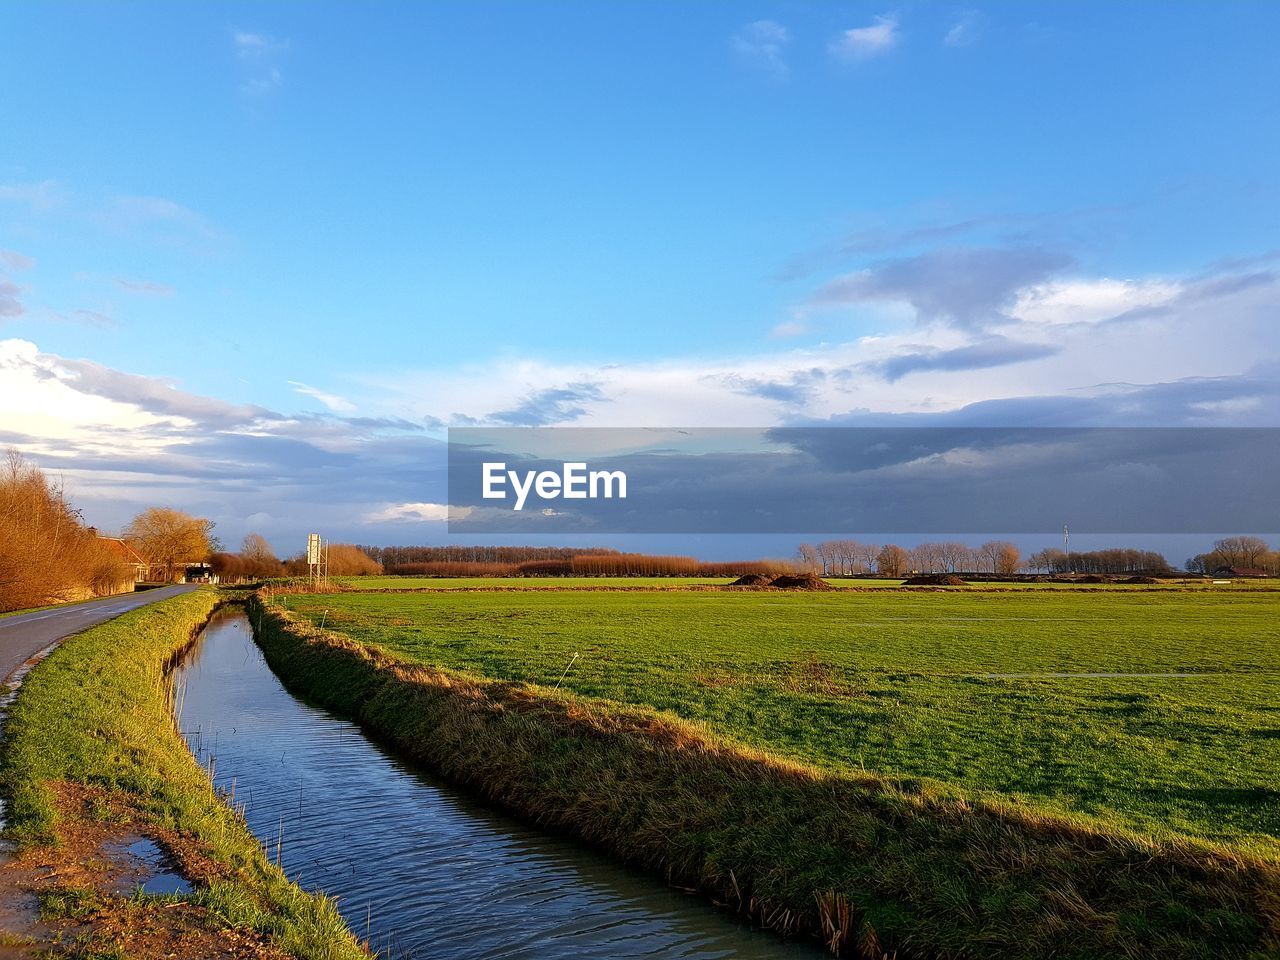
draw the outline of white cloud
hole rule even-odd
[[[951,27],[943,38],[943,45],[950,47],[961,47],[970,45],[974,42],[978,29],[978,16],[974,11],[969,11],[960,17]]]
[[[1175,281],[1159,279],[1133,280],[1118,280],[1102,278],[1042,283],[1029,286],[1019,291],[1009,313],[1015,320],[1042,326],[1069,324],[1090,324],[1113,318],[1132,310],[1167,305],[1184,290],[1183,285]]]
[[[62,475],[97,523],[123,522],[140,507],[168,500],[208,512],[231,543],[246,531],[244,518],[258,511],[274,518],[260,532],[291,537],[306,527],[355,538],[371,524],[440,523],[448,516],[442,441],[422,431],[424,421],[491,422],[495,412],[571,416],[575,425],[661,428],[761,426],[829,420],[930,422],[1277,426],[1276,371],[1280,371],[1280,281],[1261,271],[1200,278],[1026,280],[1013,289],[999,332],[938,319],[922,324],[906,319],[882,334],[800,348],[761,340],[733,355],[673,355],[659,362],[606,364],[506,358],[440,370],[371,371],[358,383],[361,418],[330,413],[290,414],[185,392],[174,382],[41,352],[26,339],[0,340],[0,445],[12,444]],[[899,297],[914,295],[903,277]]]
[[[247,58],[262,55],[272,49],[273,43],[270,37],[264,34],[245,31],[239,31],[234,34],[233,43],[240,57]]]
[[[423,502],[390,504],[380,509],[366,513],[364,517],[365,521],[371,523],[398,522],[443,522],[449,520],[451,510],[455,519],[464,519],[471,513],[470,508],[451,507],[446,504]]]
[[[839,59],[850,61],[863,60],[889,51],[897,44],[899,37],[897,16],[883,15],[876,17],[871,25],[844,30],[830,46],[830,52]]]
[[[114,449],[119,442],[120,431],[136,432],[137,443],[143,448],[153,444],[147,429],[161,425],[163,418],[131,404],[82,392],[74,386],[75,372],[60,365],[60,358],[41,354],[34,342],[18,339],[0,340],[0,424],[47,443],[74,439],[93,451]]]
[[[784,77],[790,72],[784,57],[784,50],[790,39],[788,30],[782,25],[772,20],[765,19],[750,23],[741,28],[731,39],[732,48],[743,60],[780,78]]]
[[[267,34],[251,31],[237,31],[233,36],[233,46],[242,65],[242,77],[239,88],[242,94],[250,98],[260,98],[270,93],[282,85],[283,76],[278,64],[279,57],[288,47],[287,41],[279,40]]]
[[[407,372],[364,378],[364,407],[438,417],[455,424],[486,422],[493,412],[515,408],[529,396],[561,385],[590,382],[594,391],[574,398],[574,426],[756,426],[780,423],[797,416],[824,418],[858,410],[886,413],[935,413],[1004,397],[1047,397],[1106,383],[1159,383],[1198,377],[1240,376],[1260,361],[1280,357],[1280,329],[1272,320],[1280,304],[1280,284],[1265,278],[1227,277],[1193,283],[1156,277],[1125,281],[1083,277],[1057,282],[1023,269],[1012,274],[1024,278],[999,297],[1003,308],[983,323],[957,322],[944,310],[921,320],[909,305],[920,293],[911,284],[938,285],[933,273],[914,271],[882,293],[901,302],[906,316],[879,335],[797,348],[741,348],[737,355],[674,356],[659,362],[582,366],[528,359],[479,363],[464,369]],[[993,264],[1001,290],[1010,273],[1002,261]],[[828,333],[839,328],[840,314],[832,313],[823,324]],[[964,270],[981,268],[983,261],[964,260]],[[781,334],[796,329],[783,323]]]
[[[322,391],[319,389],[298,381],[288,380],[288,384],[299,394],[310,397],[318,401],[330,410],[339,413],[350,413],[356,410],[356,405],[340,396]]]

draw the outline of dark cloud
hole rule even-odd
[[[890,382],[894,382],[911,373],[922,371],[959,371],[985,369],[1049,357],[1061,353],[1061,347],[1047,344],[1026,343],[995,336],[964,347],[942,350],[928,348],[900,354],[886,360],[871,364],[867,368]]]
[[[919,245],[953,240],[989,227],[1017,222],[1020,218],[993,216],[924,225],[905,229],[868,229],[855,232],[827,248],[793,258],[775,274],[774,279],[780,281],[794,280],[809,275],[825,265],[847,258],[885,253]]]
[[[1190,378],[1164,383],[1140,385],[1112,384],[1065,394],[1005,398],[976,402],[958,409],[935,413],[894,413],[855,411],[822,420],[793,420],[794,425],[821,423],[826,426],[922,426],[955,427],[973,426],[1086,427],[1270,427],[1280,424],[1280,381],[1273,360],[1244,375],[1210,378]]]
[[[568,384],[562,387],[544,389],[531,394],[514,408],[491,413],[483,420],[497,424],[513,426],[542,426],[570,421],[582,416],[586,411],[582,403],[605,399],[599,384],[583,381]]]
[[[43,367],[36,368],[41,377],[57,379],[78,392],[134,405],[147,412],[160,416],[175,416],[191,419],[204,426],[217,429],[245,426],[261,419],[281,419],[280,415],[261,407],[250,405],[235,405],[213,398],[199,396],[181,391],[169,380],[125,373],[87,360],[72,360],[57,358],[56,373]]]
[[[796,371],[784,379],[771,380],[758,378],[745,378],[737,375],[722,378],[722,382],[738,393],[762,398],[792,406],[801,406],[810,400],[816,387],[822,384],[827,378],[826,372],[819,367]]]
[[[791,532],[968,534],[1045,533],[1069,523],[1075,531],[1098,533],[1204,533],[1236,529],[1275,533],[1273,478],[1280,469],[1280,429],[1149,428],[839,428],[691,430],[682,437],[662,436],[660,449],[644,449],[645,431],[568,428],[540,432],[538,458],[504,447],[501,435],[486,445],[481,431],[465,431],[450,450],[450,503],[480,508],[470,518],[450,517],[450,532],[513,532],[534,528],[548,532],[751,533]],[[589,468],[625,471],[628,491],[626,500],[531,500],[519,515],[480,497],[481,462],[501,459],[523,470],[558,469],[563,460],[578,459],[573,450],[610,448],[626,452],[591,456]]]
[[[967,328],[977,328],[1007,319],[1005,311],[1020,288],[1042,281],[1075,263],[1073,258],[1061,252],[1035,247],[982,248],[953,246],[906,258],[881,261],[864,270],[832,281],[818,291],[809,302],[813,306],[855,305],[877,302],[902,302],[912,305],[920,322],[946,321]]]

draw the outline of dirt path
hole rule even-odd
[[[0,958],[90,957],[147,960],[178,957],[193,960],[284,960],[287,956],[254,930],[229,926],[200,902],[199,889],[221,873],[217,866],[181,836],[146,826],[122,796],[102,790],[65,784],[59,790],[59,845],[20,851],[0,866]]]

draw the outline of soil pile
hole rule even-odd
[[[773,582],[772,578],[762,574],[752,573],[740,577],[728,585],[737,587],[744,586],[757,587],[770,586]]]
[[[818,577],[811,575],[782,575],[773,579],[769,586],[776,588],[794,590],[807,590],[811,591],[830,590],[834,589],[829,583]]]
[[[913,576],[905,580],[903,585],[908,586],[957,586],[966,585],[966,581],[952,574],[929,574]]]

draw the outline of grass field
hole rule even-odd
[[[725,584],[727,578],[669,577],[611,577],[607,578],[567,577],[464,577],[365,576],[333,578],[343,587],[359,591],[434,589],[509,589],[532,588],[555,589],[578,588],[651,588]]]
[[[335,577],[334,582],[344,589],[357,591],[498,589],[513,590],[546,589],[558,590],[589,589],[595,590],[677,588],[726,585],[728,578],[690,577],[423,577],[387,576]],[[1140,592],[1201,590],[1216,593],[1227,592],[1280,590],[1280,579],[1258,579],[1216,584],[1208,581],[1173,581],[1156,585],[1132,585],[1120,583],[1086,584],[1013,582],[969,587],[929,588],[953,590],[981,589],[1020,590],[1074,590]],[[828,582],[837,589],[864,590],[901,587],[902,579],[854,579],[830,578]]]
[[[1280,860],[1280,593],[1134,591],[892,592],[807,594],[763,592],[602,592],[561,590],[530,592],[339,594],[286,597],[288,608],[338,631],[424,662],[493,677],[562,686],[583,695],[670,711],[747,744],[830,769],[858,769],[941,782],[967,794],[991,792],[1015,801],[1157,836],[1182,833]],[[1054,677],[1055,673],[1191,673],[1183,677]]]

